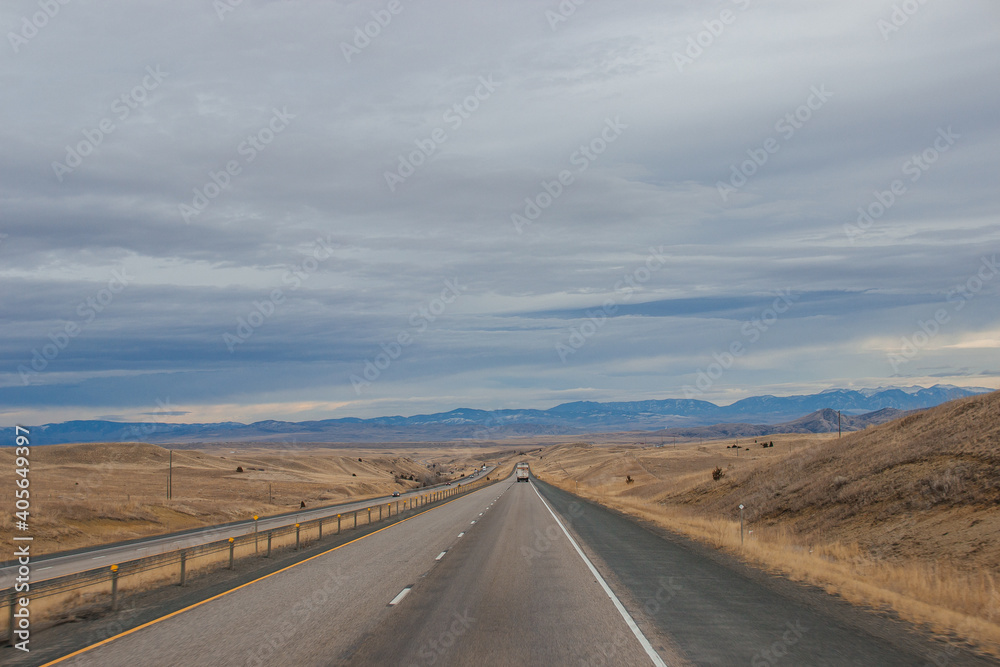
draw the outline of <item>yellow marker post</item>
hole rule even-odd
[[[110,568],[112,579],[112,600],[111,607],[112,611],[117,611],[118,607],[118,568],[117,564],[112,564]],[[11,630],[12,636],[13,634],[13,630]]]

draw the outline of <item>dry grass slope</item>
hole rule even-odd
[[[887,559],[947,557],[973,569],[1000,570],[1000,455],[1000,391],[944,404],[931,410],[798,451],[785,459],[736,471],[714,484],[710,480],[675,498],[714,514],[736,518],[735,507],[746,504],[748,521],[766,526],[783,526],[801,534],[814,534],[859,544],[874,555]]]

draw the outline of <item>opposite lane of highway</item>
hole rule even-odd
[[[253,520],[222,526],[207,526],[203,528],[133,541],[123,544],[100,546],[63,555],[44,556],[33,559],[38,576],[35,583],[45,580],[132,560],[244,535],[254,530]],[[417,496],[460,486],[487,476],[494,467],[467,478],[454,482],[452,486],[436,486],[402,494],[398,499],[382,497],[311,509],[304,509],[293,514],[262,518],[258,521],[257,530],[261,532],[271,529],[341,513],[346,516],[350,513],[392,502],[395,509],[401,502]],[[11,587],[17,570],[16,564],[0,568],[0,590]]]

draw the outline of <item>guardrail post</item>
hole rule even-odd
[[[112,592],[111,611],[117,611],[118,607],[118,568],[117,564],[110,566],[112,582]]]
[[[267,547],[266,558],[270,558],[271,554],[272,538],[272,532],[274,531],[269,530],[267,536]]]
[[[365,509],[367,509],[367,515],[368,517],[367,522],[369,526],[371,523],[371,509],[370,507]]]
[[[382,507],[380,503],[379,508],[379,521],[381,521],[383,517],[382,516]]]
[[[321,517],[318,524],[319,528],[318,539],[322,541],[322,530],[323,520]]]
[[[341,531],[341,514],[338,514],[337,517],[338,522],[337,527],[337,534],[339,535]]]
[[[357,528],[357,510],[355,510],[354,513],[354,528]]]
[[[231,537],[229,540],[229,568],[227,569],[234,570],[234,552],[235,540]]]
[[[295,526],[296,530],[296,544],[295,549],[299,551],[300,545],[300,524],[296,522]]]
[[[181,549],[180,558],[180,581],[179,585],[182,587],[185,586],[186,572],[186,551]]]

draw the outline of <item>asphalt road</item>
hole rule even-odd
[[[511,479],[467,495],[126,634],[57,664],[79,666],[184,665],[643,665],[880,665],[979,665],[996,664],[939,644],[899,622],[858,609],[817,590],[762,573],[685,540],[657,534],[615,513],[538,482],[523,485]]]
[[[76,666],[242,665],[433,664],[437,665],[580,664],[602,650],[632,665],[653,664],[615,606],[562,532],[531,485],[510,480],[466,495],[420,515],[58,663]]]
[[[33,557],[32,578],[36,583],[46,580],[144,557],[177,550],[248,534],[254,530],[253,519],[220,526],[213,526],[167,535],[78,551],[64,555]],[[398,498],[384,497],[313,509],[305,509],[293,514],[259,519],[257,528],[259,532],[299,522],[361,510],[380,504],[405,500],[440,489],[451,488],[483,478],[492,472],[493,467],[447,486],[441,485],[403,494]],[[17,566],[0,567],[0,591],[13,585]]]

